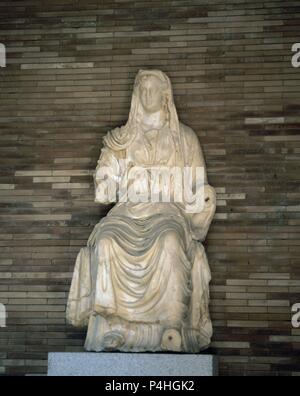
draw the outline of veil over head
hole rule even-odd
[[[104,143],[110,148],[117,151],[125,149],[130,145],[136,136],[139,130],[139,125],[143,117],[144,110],[139,97],[139,89],[140,85],[143,80],[152,76],[156,77],[161,81],[163,94],[164,96],[163,105],[167,116],[167,120],[174,142],[177,155],[181,152],[181,145],[179,121],[174,101],[172,88],[170,80],[168,76],[160,70],[152,69],[148,70],[140,69],[135,78],[128,121],[124,126],[111,130],[104,138]]]

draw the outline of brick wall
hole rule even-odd
[[[8,314],[7,328],[0,328],[0,374],[46,373],[48,351],[81,351],[85,333],[65,325],[65,305],[77,251],[84,246],[93,227],[108,210],[95,204],[91,173],[94,169],[100,152],[102,137],[110,128],[123,124],[127,119],[134,76],[139,68],[152,67],[165,71],[171,78],[180,119],[194,129],[199,136],[206,159],[210,183],[218,189],[217,212],[206,243],[213,278],[211,286],[211,308],[214,330],[211,352],[220,356],[220,374],[300,375],[300,330],[291,327],[291,305],[300,301],[300,132],[299,100],[300,70],[291,66],[292,44],[299,41],[300,1],[276,0],[166,0],[51,0],[42,1],[25,0],[21,1],[0,1],[0,40],[7,48],[7,67],[0,70],[0,302],[6,306]]]

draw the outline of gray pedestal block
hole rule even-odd
[[[104,352],[100,353],[86,352],[79,352],[67,353],[49,353],[48,360],[48,375],[51,376],[208,376],[217,375],[217,364],[216,357],[211,355],[198,354],[136,353],[114,353]]]

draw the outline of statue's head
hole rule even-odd
[[[106,136],[104,140],[109,147],[116,149],[122,149],[129,146],[137,134],[140,130],[140,124],[145,113],[151,114],[160,110],[164,111],[166,118],[176,146],[176,153],[181,151],[179,126],[179,122],[176,109],[174,102],[172,88],[170,80],[168,76],[160,70],[154,69],[145,70],[141,68],[136,75],[133,90],[129,115],[126,125],[121,128],[117,128]]]
[[[166,94],[167,86],[166,82],[161,80],[157,75],[149,73],[149,75],[145,74],[139,82],[138,91],[140,101],[143,108],[146,113],[151,113],[156,112],[162,109],[166,101]]]
[[[146,70],[140,69],[136,76],[133,90],[129,120],[131,124],[139,123],[145,113],[151,114],[160,110],[164,110],[167,118],[174,123],[178,124],[177,112],[174,104],[171,83],[167,75],[161,71],[154,69]]]

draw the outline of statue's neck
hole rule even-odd
[[[145,112],[141,121],[141,125],[144,132],[155,129],[160,129],[165,125],[166,121],[166,117],[164,112],[160,110],[160,111],[155,112],[150,114]]]

